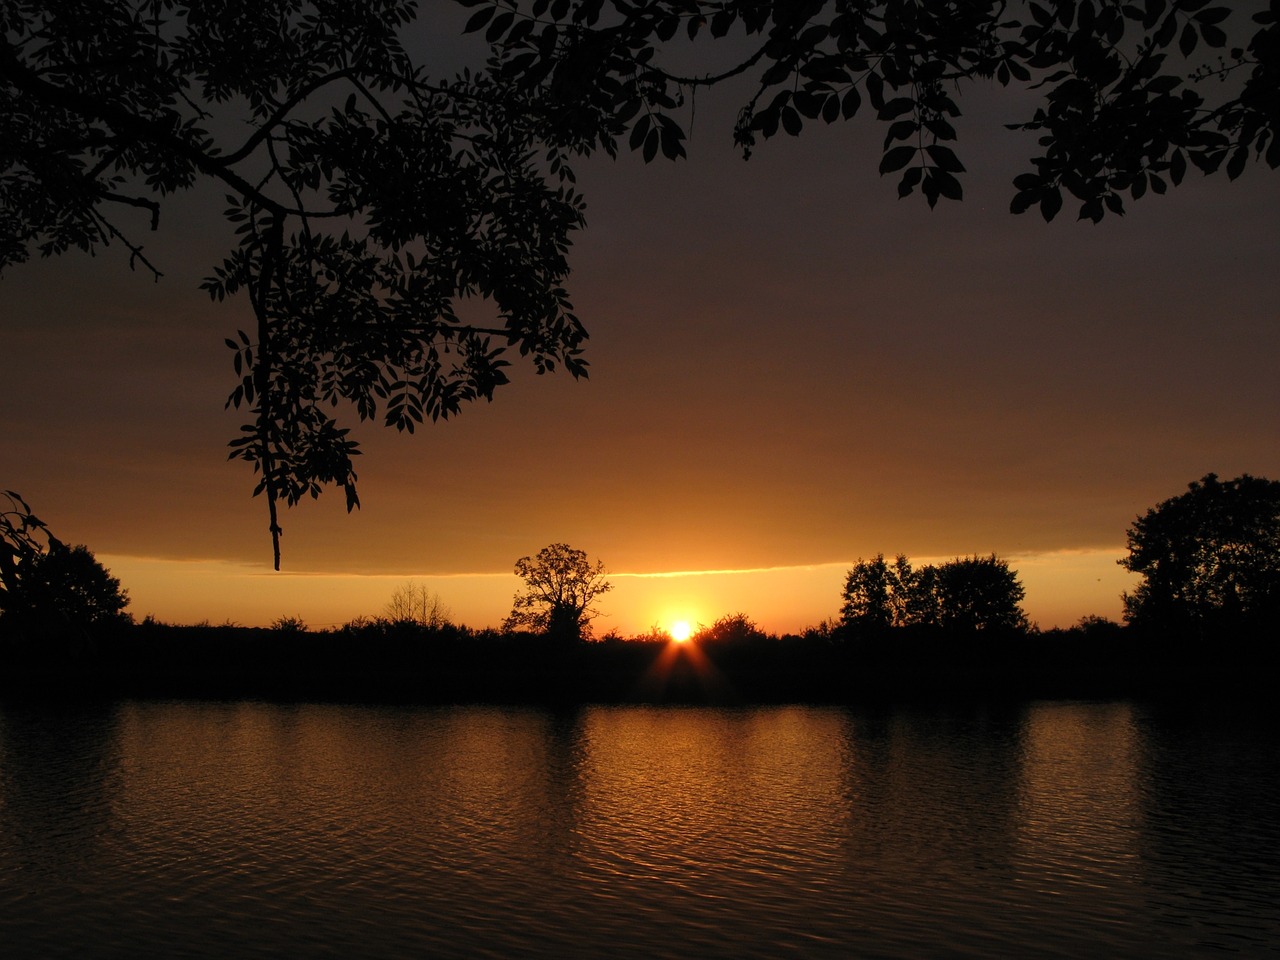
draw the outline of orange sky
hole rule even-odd
[[[130,273],[118,249],[20,266],[0,279],[5,364],[0,487],[19,490],[61,537],[90,546],[131,588],[135,612],[169,620],[256,623],[294,614],[317,626],[377,612],[399,582],[420,578],[473,627],[497,623],[509,608],[514,560],[558,540],[586,550],[619,574],[599,628],[636,632],[675,616],[706,622],[740,609],[771,630],[798,629],[836,614],[844,568],[860,557],[903,552],[918,560],[995,552],[1012,559],[1028,589],[1027,612],[1045,628],[1095,613],[1118,618],[1125,529],[1138,514],[1208,472],[1280,477],[1280,322],[1280,177],[1254,164],[1237,183],[1195,176],[1165,197],[1150,196],[1100,225],[1006,213],[1019,150],[1035,149],[1000,124],[1017,118],[1016,104],[980,94],[962,99],[966,201],[932,211],[876,176],[882,130],[862,121],[767,143],[745,164],[730,145],[731,98],[700,97],[688,163],[643,165],[634,156],[579,165],[589,218],[572,256],[571,295],[589,330],[590,381],[519,373],[494,401],[408,437],[364,426],[360,512],[348,517],[334,494],[285,515],[284,575],[271,575],[266,516],[246,466],[223,459],[239,420],[221,406],[234,381],[223,337],[248,324],[248,303],[211,304],[196,286],[231,243],[216,191],[179,197],[147,240],[165,279]],[[628,575],[701,570],[770,571],[679,579]]]
[[[337,627],[358,617],[381,615],[393,592],[412,582],[439,596],[455,622],[476,626],[497,626],[510,610],[512,596],[521,584],[512,573],[434,575],[359,575],[335,573],[274,573],[267,564],[153,559],[103,554],[98,558],[130,588],[133,612],[139,617],[149,614],[166,622],[265,625],[280,617],[300,616],[312,628]],[[765,630],[778,633],[801,630],[837,615],[848,564],[828,564],[744,570],[671,571],[660,573],[611,572],[608,578],[614,588],[598,600],[600,616],[593,624],[597,636],[614,631],[626,636],[641,635],[656,627],[667,631],[677,622],[708,625],[727,613],[745,612]],[[1010,558],[1028,592],[1027,613],[1042,627],[1073,624],[1085,611],[1119,620],[1121,592],[1131,587],[1134,579],[1115,564],[1115,551],[1078,551]],[[918,563],[939,562],[948,558],[919,558]]]

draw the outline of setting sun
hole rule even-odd
[[[674,641],[678,643],[683,643],[687,641],[693,633],[692,628],[688,621],[681,620],[673,623],[670,630],[670,634]]]

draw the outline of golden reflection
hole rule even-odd
[[[583,796],[579,828],[590,840],[581,851],[584,871],[595,887],[612,896],[662,903],[653,888],[664,887],[702,897],[750,896],[751,885],[771,878],[808,876],[817,862],[833,870],[847,844],[847,802],[842,785],[848,729],[841,711],[794,707],[739,713],[693,709],[659,708],[595,708],[584,716]]]
[[[1056,704],[1037,707],[1027,715],[1021,767],[1019,845],[1024,851],[1022,875],[1059,894],[1067,887],[1094,885],[1102,875],[1131,874],[1136,867],[1141,810],[1136,766],[1140,747],[1131,704]]]

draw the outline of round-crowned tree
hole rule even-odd
[[[1135,626],[1192,634],[1262,627],[1280,618],[1280,482],[1245,475],[1223,482],[1211,473],[1189,485],[1187,492],[1158,504],[1136,519],[1128,532],[1129,555],[1118,563],[1143,578],[1139,586],[1123,597],[1125,620]]]
[[[122,612],[129,602],[127,591],[121,589],[120,581],[98,562],[91,551],[83,545],[72,547],[59,543],[24,564],[21,581],[17,591],[10,595],[7,604],[17,616],[28,615],[52,622],[63,622],[76,627],[98,627],[119,622],[128,616]]]
[[[0,514],[0,623],[6,635],[45,636],[77,632],[129,621],[124,611],[130,599],[118,580],[110,574],[84,545],[70,547],[54,536],[17,493],[7,490]]]
[[[530,629],[564,641],[576,641],[590,634],[590,620],[599,613],[591,605],[597,597],[612,589],[602,562],[592,563],[585,552],[557,542],[542,548],[535,557],[523,557],[516,561],[515,572],[525,582],[525,589],[514,597],[512,610],[504,624],[504,630]]]

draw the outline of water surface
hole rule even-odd
[[[433,956],[802,957],[1033,956],[1186,957],[1280,953],[1280,765],[1274,728],[1209,710],[1168,712],[1121,703],[879,711],[792,707],[742,710],[595,706],[564,713],[484,707],[411,708],[128,702],[92,708],[0,707],[0,943],[5,957]]]

